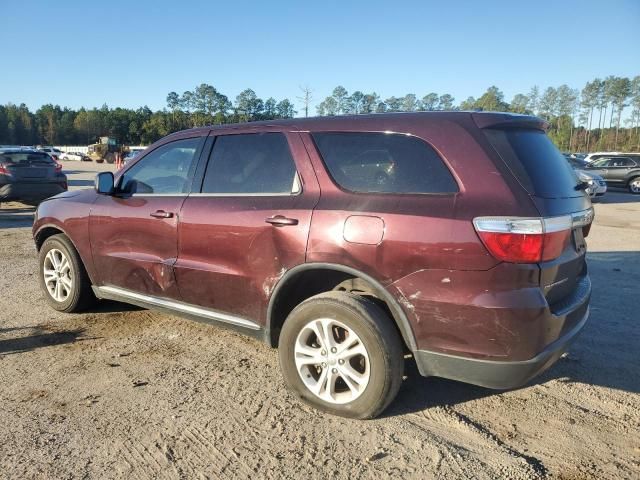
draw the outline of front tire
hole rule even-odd
[[[40,285],[49,304],[56,310],[69,313],[82,311],[95,302],[95,297],[91,289],[91,283],[77,251],[73,245],[65,235],[57,234],[46,239],[39,252],[39,271]]]
[[[372,418],[380,414],[396,396],[402,382],[404,363],[402,343],[391,319],[372,301],[364,297],[342,292],[327,292],[307,299],[295,308],[285,321],[279,340],[279,353],[280,363],[286,384],[294,395],[316,408],[340,416],[362,419]]]

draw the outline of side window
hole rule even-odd
[[[201,142],[201,137],[179,140],[166,144],[154,150],[125,172],[120,182],[120,190],[132,194],[138,193],[151,194],[179,194],[188,192],[192,174],[196,161],[196,154]]]
[[[299,189],[295,165],[285,135],[281,133],[263,133],[254,134],[221,135],[216,138],[204,179],[202,189],[202,193],[227,194],[289,194],[296,193]]]
[[[425,142],[415,137],[400,134],[347,132],[345,133],[314,133],[313,138],[331,176],[338,185],[349,191],[363,193],[451,193],[458,192],[458,187],[452,175],[435,150]]]
[[[600,168],[607,167],[612,165],[612,160],[608,158],[600,158],[592,163],[592,166],[595,167]]]

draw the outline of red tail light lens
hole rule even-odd
[[[521,234],[488,232],[480,231],[479,234],[483,242],[491,254],[496,258],[503,261],[517,263],[536,263],[540,261],[543,244],[543,235],[535,234]]]
[[[474,220],[474,225],[479,236],[490,253],[498,260],[513,263],[535,263],[543,261],[548,261],[558,258],[569,244],[573,228],[589,228],[593,218],[593,210],[589,209],[575,214],[548,218],[489,217],[479,217]]]
[[[11,174],[8,170],[6,166],[0,165],[0,174],[8,176],[12,175]]]
[[[55,168],[56,172],[58,172],[62,171],[62,164],[61,164],[56,161],[56,163],[55,161],[56,165]]]

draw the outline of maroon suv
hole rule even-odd
[[[568,164],[545,134],[545,122],[535,117],[496,113],[436,112],[302,119],[200,128],[172,134],[160,140],[115,175],[99,173],[95,190],[67,192],[39,205],[33,231],[39,254],[41,285],[50,304],[59,311],[74,312],[88,307],[96,298],[118,300],[239,329],[277,347],[286,383],[294,394],[317,407],[336,414],[360,418],[375,417],[392,401],[402,382],[405,351],[411,352],[422,375],[448,378],[497,389],[518,387],[555,362],[586,323],[591,287],[585,260],[585,239],[594,215],[590,202]]]

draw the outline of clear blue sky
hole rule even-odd
[[[457,103],[470,95],[478,97],[488,86],[497,85],[509,101],[515,93],[526,93],[532,85],[557,86],[563,83],[581,89],[592,78],[613,75],[633,77],[640,74],[640,0],[494,1],[296,1],[126,1],[0,0],[0,102],[26,103],[31,109],[47,102],[72,107],[114,106],[164,108],[167,92],[189,90],[201,83],[209,83],[233,100],[242,89],[253,88],[259,96],[296,99],[301,84],[312,87],[316,105],[339,83],[349,91],[378,92],[383,98],[413,93],[420,97],[430,92],[453,94]]]

